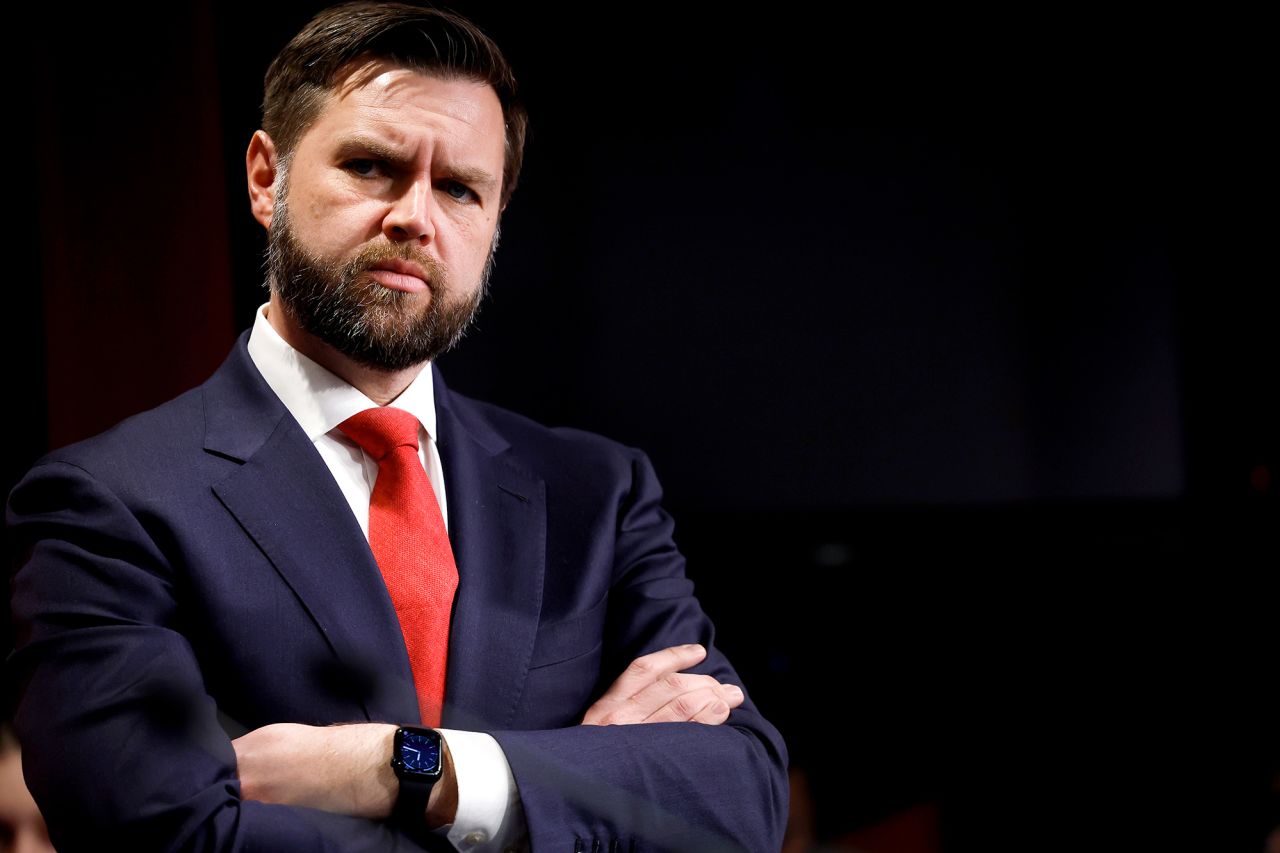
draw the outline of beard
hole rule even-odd
[[[267,263],[270,284],[301,328],[361,365],[393,373],[434,359],[454,346],[463,337],[486,295],[498,239],[496,231],[478,286],[468,298],[453,299],[449,270],[440,262],[409,243],[373,243],[341,265],[318,258],[301,245],[292,231],[281,187],[268,236]],[[429,291],[412,293],[386,288],[368,274],[373,265],[395,258],[418,263],[429,277]]]

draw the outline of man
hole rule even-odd
[[[60,851],[98,847],[104,838],[125,849],[362,850],[416,849],[653,850],[777,850],[786,814],[785,746],[742,693],[686,578],[650,465],[642,454],[581,431],[551,429],[449,392],[431,361],[459,339],[485,293],[500,217],[518,178],[525,120],[499,50],[465,19],[419,7],[357,3],[323,11],[282,51],[267,73],[263,130],[255,133],[246,156],[251,211],[269,233],[270,300],[222,367],[202,387],[40,462],[11,496],[9,518],[24,558],[13,579],[18,728],[30,784]]]

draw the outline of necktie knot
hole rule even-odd
[[[374,460],[379,462],[397,447],[407,446],[417,451],[420,422],[415,416],[404,410],[388,406],[366,409],[349,418],[337,426],[340,430],[364,449]]]

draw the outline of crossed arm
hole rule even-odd
[[[75,462],[49,461],[35,469],[11,497],[9,521],[23,560],[13,579],[13,611],[18,643],[8,671],[20,690],[15,724],[25,744],[23,769],[61,849],[94,849],[105,833],[136,849],[272,851],[385,851],[422,849],[387,821],[356,816],[388,813],[394,787],[390,782],[388,726],[265,726],[234,742],[228,741],[192,642],[181,629],[197,628],[199,610],[183,611],[195,574],[175,568],[189,553],[156,509],[165,498],[132,483],[109,486]],[[657,505],[658,492],[646,465],[639,465],[638,481],[620,514],[616,578],[609,600],[626,619],[606,626],[606,671],[637,659],[574,727],[490,732],[504,750],[516,780],[534,848],[560,849],[578,837],[641,839],[640,850],[775,850],[786,814],[785,752],[778,734],[740,694],[715,685],[737,681],[696,601]],[[182,535],[198,540],[230,517],[180,506],[191,518]],[[318,786],[338,803],[308,798],[307,780],[316,768],[317,743],[332,759],[323,763],[332,783]],[[669,652],[666,666],[651,667],[646,652],[693,641],[706,649]],[[200,591],[220,596],[227,612],[239,612],[240,587],[223,585]],[[297,606],[282,585],[255,593],[284,612]],[[277,699],[288,702],[290,680],[307,676],[280,666]],[[448,784],[432,806],[434,819],[445,823],[451,811]],[[287,709],[275,718],[309,719]],[[259,632],[293,642],[292,633]],[[223,577],[210,566],[201,580]]]
[[[307,807],[358,817],[381,819],[391,815],[399,785],[389,763],[396,725],[373,723],[322,727],[283,723],[258,728],[233,741],[243,799]],[[745,699],[740,687],[721,684],[711,676],[682,672],[704,660],[707,651],[699,644],[675,646],[637,658],[583,716],[582,725],[618,725],[667,722],[689,722],[721,725]],[[434,787],[427,808],[428,826],[439,826],[453,822],[458,797],[456,772],[446,744],[444,749],[441,781]]]

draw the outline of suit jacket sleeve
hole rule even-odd
[[[680,723],[615,726],[582,726],[540,731],[492,731],[510,762],[523,804],[533,851],[700,851],[778,851],[785,827],[788,802],[785,746],[777,730],[760,715],[749,697],[722,726]],[[660,505],[661,492],[648,459],[639,451],[626,451],[629,482],[621,489],[613,551],[613,578],[608,598],[602,676],[605,687],[634,657],[673,645],[696,642],[707,646],[708,656],[694,671],[710,674],[723,683],[742,683],[725,657],[714,645],[713,625],[698,604],[672,537],[673,522]]]
[[[169,851],[414,851],[422,849],[383,823],[240,799],[233,752],[186,635],[194,626],[179,624],[180,602],[187,592],[181,575],[165,556],[162,531],[80,466],[52,460],[36,467],[12,493],[7,517],[19,559],[11,582],[15,645],[6,675],[18,689],[15,725],[24,748],[24,773],[59,851],[98,850],[107,840],[117,849]]]

